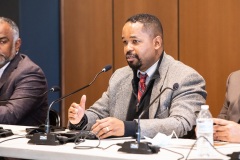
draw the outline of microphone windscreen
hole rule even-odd
[[[104,72],[106,72],[112,68],[112,66],[110,65],[105,66],[102,70]]]
[[[49,90],[52,92],[56,92],[60,91],[60,87],[58,86],[54,86]]]

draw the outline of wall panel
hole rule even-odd
[[[239,8],[240,4],[239,0],[199,0],[180,0],[180,13],[179,17],[180,25],[180,39],[179,43],[180,53],[180,60],[194,68],[201,73],[206,80],[208,93],[207,102],[210,106],[213,115],[217,116],[222,106],[224,99],[225,87],[227,76],[233,71],[240,69],[240,51],[239,47],[240,37],[240,23],[239,18],[240,12]]]
[[[90,83],[93,79],[96,73],[98,73],[107,64],[112,64],[112,1],[110,0],[99,1],[93,0],[62,0],[61,2],[62,40],[62,95],[65,95]],[[78,104],[83,93],[87,95],[87,102],[86,107],[90,106],[94,102],[98,99],[106,88],[112,71],[100,75],[96,81],[92,85],[92,86],[66,99],[62,104],[62,116],[63,124],[67,124],[67,111],[72,102],[77,102]]]
[[[240,22],[238,18],[240,14],[239,5],[240,7],[240,1],[236,0],[210,0],[167,0],[153,0],[149,1],[143,0],[134,1],[124,0],[111,0],[97,1],[91,0],[87,1],[81,0],[62,0],[62,74],[63,95],[90,82],[97,71],[107,63],[113,64],[114,70],[120,67],[127,65],[123,52],[123,47],[121,39],[122,28],[127,18],[136,13],[148,13],[153,14],[161,19],[164,29],[164,41],[165,51],[175,58],[196,69],[206,80],[208,93],[207,102],[210,106],[213,116],[217,116],[222,106],[225,90],[225,85],[227,77],[231,72],[240,68],[238,43],[240,40]],[[79,101],[80,96],[85,92],[89,98],[88,106],[96,100],[106,88],[111,72],[104,76],[102,75],[92,87],[66,100],[63,107],[66,113],[63,113],[63,119],[66,114],[67,109],[72,101]],[[94,87],[98,88],[97,92]]]

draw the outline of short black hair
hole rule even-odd
[[[156,16],[148,14],[142,13],[140,14],[133,15],[132,17],[131,17],[127,19],[126,23],[129,22],[134,23],[138,22],[142,23],[145,30],[147,31],[151,31],[154,35],[153,35],[154,37],[158,35],[160,35],[162,38],[163,40],[163,29],[162,25],[160,21]]]

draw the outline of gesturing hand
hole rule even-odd
[[[80,104],[74,103],[72,103],[68,110],[68,117],[69,121],[73,124],[78,124],[81,120],[83,117],[85,111],[86,95],[83,95],[81,98]]]

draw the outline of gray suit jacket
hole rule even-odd
[[[20,97],[24,97],[31,96],[32,98],[21,99],[17,100],[13,100],[6,102],[0,102],[0,123],[3,124],[21,125],[34,126],[39,125],[44,123],[46,118],[48,106],[47,95],[39,96],[47,90],[47,84],[45,76],[43,72],[40,67],[35,64],[25,55],[19,53],[15,57],[10,63],[3,73],[2,77],[0,79],[0,100],[10,99]]]
[[[150,103],[152,102],[164,88],[168,87],[172,88],[175,83],[179,83],[179,88],[175,91],[168,89],[163,92],[159,99],[158,98],[149,109],[149,119],[141,119],[140,124],[142,136],[154,137],[159,132],[169,135],[174,130],[178,136],[186,135],[196,123],[196,117],[195,112],[200,110],[200,106],[205,103],[206,95],[205,86],[205,82],[202,76],[201,76],[193,69],[174,59],[165,53],[164,54],[159,70],[160,78],[156,79],[153,86]],[[115,117],[125,122],[132,91],[132,86],[131,82],[133,78],[133,71],[128,65],[115,71],[109,82],[109,86],[106,92],[103,93],[102,97],[89,108],[86,112],[89,124],[88,128],[92,126],[98,118]]]
[[[224,119],[234,121],[238,123],[239,123],[240,117],[240,70],[239,70],[230,74],[227,81],[226,88],[225,100],[221,111],[218,117]]]

